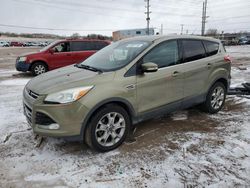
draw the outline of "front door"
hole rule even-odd
[[[168,104],[180,101],[183,97],[183,76],[179,62],[178,44],[176,40],[172,40],[170,41],[166,41],[159,44],[143,57],[140,64],[150,62],[154,63],[158,65],[158,71],[151,73],[144,73],[137,76],[137,94],[138,112],[142,113],[162,107]]]
[[[73,54],[70,51],[70,49],[69,42],[62,42],[53,47],[53,51],[52,53],[48,52],[47,57],[49,64],[52,70],[53,69],[58,68],[73,64],[75,63]]]

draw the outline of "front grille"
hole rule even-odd
[[[25,104],[24,105],[24,113],[27,118],[28,121],[31,125],[32,119],[32,109]]]
[[[45,114],[40,112],[37,112],[36,115],[36,119],[35,117],[36,124],[43,125],[49,125],[55,123],[55,121],[53,120]]]

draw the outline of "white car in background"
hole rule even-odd
[[[0,41],[0,47],[9,47],[10,46],[8,42],[4,41]]]

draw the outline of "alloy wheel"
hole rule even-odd
[[[39,75],[46,72],[46,70],[45,66],[41,65],[37,65],[34,70],[37,76],[38,75]]]
[[[216,110],[220,108],[223,104],[224,99],[225,95],[225,91],[224,90],[221,86],[217,86],[213,91],[212,93],[211,100],[211,104],[212,108]]]
[[[119,113],[115,112],[111,112],[106,114],[98,121],[95,132],[96,139],[99,144],[105,147],[109,147],[114,145],[120,141],[123,136],[125,132],[126,123],[124,117]]]

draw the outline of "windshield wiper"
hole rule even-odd
[[[100,69],[87,65],[79,64],[75,64],[75,67],[89,70],[96,72],[102,73],[104,72]]]

